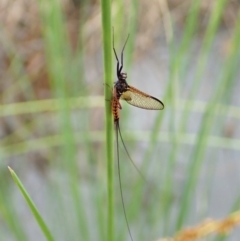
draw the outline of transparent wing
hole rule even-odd
[[[145,109],[154,110],[161,110],[164,108],[164,104],[159,100],[158,99],[147,94],[133,87],[129,86],[128,87],[127,91],[123,92],[120,98],[126,101],[130,104],[137,107]]]

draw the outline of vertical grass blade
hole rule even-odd
[[[234,35],[233,33],[232,47],[231,51],[227,60],[226,60],[222,74],[222,78],[219,82],[216,92],[212,99],[207,106],[206,111],[203,117],[202,123],[198,138],[196,142],[196,147],[192,154],[192,159],[189,166],[189,176],[187,177],[186,184],[183,190],[183,197],[179,214],[177,221],[177,231],[181,228],[184,221],[189,211],[191,195],[194,190],[201,168],[202,161],[205,154],[205,150],[208,142],[208,133],[210,133],[213,123],[215,117],[214,114],[216,114],[219,108],[218,103],[222,100],[226,90],[228,90],[228,84],[232,79],[234,75],[235,71],[234,70],[238,60],[239,51],[240,43],[240,30],[239,26],[240,22],[240,16],[239,14]]]
[[[111,42],[112,37],[111,34],[111,0],[101,0],[102,18],[103,42],[104,68],[104,81],[105,105],[105,116],[106,138],[106,146],[107,168],[107,173],[108,205],[107,228],[108,226],[107,235],[107,240],[111,241],[114,240],[114,174],[113,176],[114,170],[113,165],[114,161],[113,154],[113,123],[111,109],[111,91],[109,86],[112,86],[112,62],[111,53],[112,55]]]
[[[86,213],[86,209],[84,206],[83,196],[79,188],[79,174],[77,152],[76,144],[72,122],[69,98],[72,94],[69,90],[67,82],[71,80],[67,66],[71,65],[72,60],[71,55],[71,46],[68,38],[67,37],[67,29],[63,27],[64,25],[64,14],[62,10],[61,2],[55,0],[50,2],[46,1],[41,1],[39,5],[40,7],[40,12],[41,20],[44,24],[43,35],[45,46],[49,74],[51,81],[52,92],[53,96],[58,98],[62,107],[58,114],[58,120],[61,126],[61,133],[63,137],[63,147],[61,150],[61,162],[58,162],[67,175],[67,188],[70,192],[74,207],[77,221],[77,230],[76,228],[74,237],[81,236],[85,241],[90,240],[90,228],[87,224]],[[66,222],[66,226],[70,229],[72,225]]]

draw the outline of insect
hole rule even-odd
[[[160,100],[141,91],[129,85],[126,80],[127,78],[127,73],[122,73],[123,67],[123,53],[129,37],[129,34],[124,44],[123,48],[121,52],[121,61],[120,63],[114,46],[114,32],[113,35],[113,49],[117,64],[116,72],[118,80],[115,82],[113,90],[112,99],[112,111],[113,115],[116,134],[117,152],[117,159],[119,183],[123,209],[128,231],[132,241],[133,240],[128,221],[125,208],[121,181],[120,164],[119,157],[118,134],[119,134],[123,145],[126,152],[129,158],[138,171],[139,171],[135,165],[131,158],[124,142],[121,134],[119,121],[120,117],[119,113],[119,109],[123,109],[120,103],[120,99],[124,100],[131,105],[141,108],[151,110],[161,110],[164,108],[164,104]]]

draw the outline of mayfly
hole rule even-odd
[[[131,105],[141,108],[151,110],[161,110],[164,108],[164,104],[160,100],[141,91],[131,86],[129,86],[126,80],[127,78],[127,73],[122,73],[123,67],[123,53],[127,42],[129,37],[129,34],[124,44],[123,48],[121,52],[121,61],[120,63],[114,46],[114,33],[113,36],[113,49],[117,63],[116,73],[118,79],[114,85],[112,99],[112,110],[114,121],[116,133],[117,151],[117,159],[119,182],[123,209],[128,231],[132,241],[133,240],[128,221],[125,208],[123,195],[121,181],[120,166],[119,157],[118,134],[119,133],[122,142],[125,150],[129,158],[132,162],[134,164],[125,145],[121,134],[119,122],[119,109],[123,109],[120,103],[120,99],[127,101]]]

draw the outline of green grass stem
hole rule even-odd
[[[114,170],[113,166],[114,162],[113,153],[113,123],[111,105],[111,101],[112,95],[110,85],[111,87],[113,83],[112,72],[112,37],[111,32],[112,34],[111,28],[112,30],[111,21],[111,0],[101,0],[102,20],[103,42],[104,67],[104,83],[105,105],[105,117],[106,139],[106,147],[107,169],[107,181],[108,201],[107,230],[108,228],[107,235],[107,240],[111,241],[115,239],[114,230]]]

